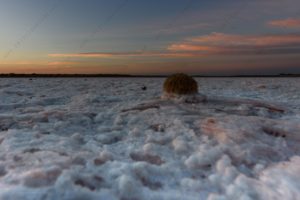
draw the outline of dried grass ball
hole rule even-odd
[[[164,93],[171,95],[190,95],[197,94],[198,92],[198,85],[196,81],[191,77],[187,75],[182,73],[178,73],[170,76],[165,80],[163,87]]]

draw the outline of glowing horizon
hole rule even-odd
[[[83,73],[87,74],[96,73],[137,74],[163,74],[175,72],[183,72],[197,74],[261,74],[300,73],[300,18],[298,9],[300,2],[296,0],[288,0],[282,3],[276,1],[256,0],[249,2],[243,2],[235,0],[227,0],[220,2],[194,1],[184,1],[176,0],[171,2],[151,1],[118,0],[97,2],[67,1],[60,0],[48,1],[29,0],[26,2],[19,0],[3,2],[0,8],[0,26],[3,27],[0,42],[0,73]]]

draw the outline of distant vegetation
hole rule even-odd
[[[87,78],[91,77],[142,77],[140,78],[147,77],[166,77],[169,75],[140,75],[120,74],[38,74],[34,73],[30,74],[8,73],[9,74],[0,74],[0,78],[24,78],[28,77],[32,78],[36,77],[37,78],[39,77],[43,78],[48,78],[71,77],[77,78],[83,77]],[[193,77],[300,77],[300,74],[290,74],[280,73],[282,74],[274,75],[193,75]]]
[[[37,73],[29,74],[20,74],[11,73],[7,74],[0,74],[0,77],[5,78],[15,78],[21,77],[19,78],[26,77],[47,77],[51,78],[60,77],[131,77],[131,75],[121,74],[35,74]]]

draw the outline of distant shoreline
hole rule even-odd
[[[158,78],[164,78],[168,76],[169,75],[139,75],[119,74],[17,74],[11,73],[9,74],[0,74],[0,78],[107,78]],[[292,77],[290,78],[296,77],[300,77],[300,74],[279,74],[277,75],[192,75],[193,77],[206,78],[278,78],[285,78]]]

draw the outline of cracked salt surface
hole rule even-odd
[[[157,78],[115,78],[83,79],[78,78],[32,79],[0,79],[0,199],[7,200],[45,199],[49,200],[64,199],[120,199],[124,200],[179,199],[297,199],[300,195],[300,78],[260,78],[256,79],[238,78],[197,79],[201,92],[209,97],[221,96],[221,101],[211,101],[196,103],[173,102],[159,100],[163,79]],[[284,112],[245,102],[228,104],[222,98],[244,98],[257,100],[284,108]],[[140,88],[147,86],[146,91]]]

